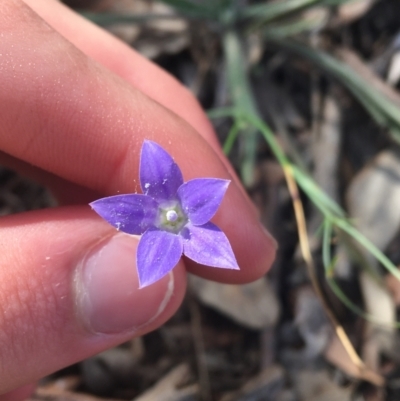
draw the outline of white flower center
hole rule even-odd
[[[176,211],[174,210],[168,210],[166,213],[166,217],[167,221],[171,222],[175,222],[178,218],[178,215]]]
[[[166,202],[160,205],[158,211],[158,216],[156,220],[155,225],[162,230],[177,234],[181,231],[183,227],[187,224],[188,220],[187,216],[183,212],[180,203],[174,200],[172,201]]]

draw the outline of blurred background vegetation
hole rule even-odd
[[[192,277],[187,298],[176,316],[159,330],[90,359],[44,380],[34,398],[84,400],[99,398],[146,400],[262,400],[291,401],[400,400],[400,347],[398,327],[400,299],[400,93],[400,0],[170,0],[156,1],[134,0],[64,0],[67,4],[95,23],[100,25],[167,70],[191,90],[208,112],[224,149],[257,207],[264,223],[277,239],[280,247],[275,265],[268,276],[252,284],[240,286],[223,285]],[[52,204],[49,195],[4,169],[3,214]]]

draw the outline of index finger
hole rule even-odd
[[[3,36],[0,45],[0,53],[7,56],[6,61],[0,64],[2,78],[0,96],[0,148],[5,152],[74,183],[104,194],[128,193],[139,191],[138,168],[139,152],[144,139],[154,140],[166,149],[181,167],[185,180],[200,177],[232,178],[223,163],[204,139],[187,123],[83,54],[63,38],[28,8],[15,1],[7,0],[1,4],[0,20]],[[202,275],[221,281],[240,282],[252,280],[263,274],[271,265],[274,254],[273,241],[264,232],[237,185],[233,182],[214,222],[228,235],[241,269],[237,272],[202,269]]]
[[[58,1],[52,0],[23,0],[58,32],[86,54],[119,76],[151,98],[178,115],[190,124],[210,145],[218,155],[233,178],[238,184],[250,206],[257,212],[255,208],[247,196],[229,162],[223,153],[216,136],[213,128],[198,102],[190,92],[173,77],[165,71],[107,32],[78,15]]]

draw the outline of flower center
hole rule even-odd
[[[174,210],[168,210],[166,213],[166,219],[170,222],[174,222],[178,219],[178,215],[176,211]]]
[[[162,230],[178,234],[181,230],[186,224],[188,220],[186,216],[183,212],[179,202],[173,201],[173,202],[165,204],[160,205],[159,210],[157,222],[156,226]]]

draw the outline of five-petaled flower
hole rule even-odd
[[[142,235],[137,248],[137,265],[140,287],[148,286],[161,278],[174,268],[182,254],[200,264],[222,268],[239,269],[238,265],[227,237],[217,226],[209,221],[215,214],[221,203],[229,184],[229,180],[210,178],[197,178],[184,183],[181,171],[170,155],[161,146],[147,139],[142,146],[140,164],[140,182],[143,194],[127,194],[108,197],[94,201],[90,205],[99,215],[118,230],[134,235]]]

